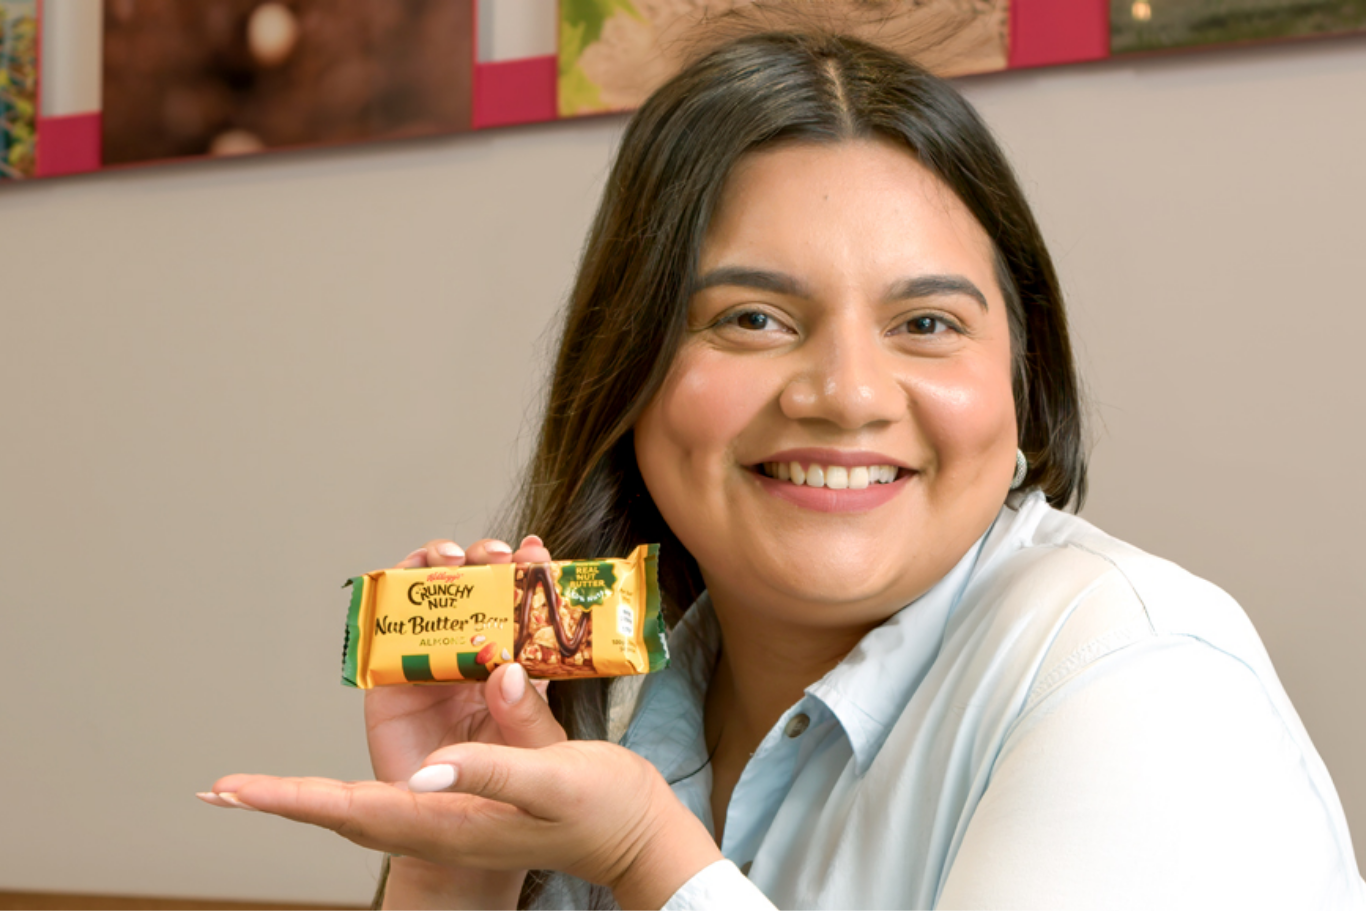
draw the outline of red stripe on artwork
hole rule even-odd
[[[92,112],[58,117],[40,117],[37,122],[36,177],[49,177],[95,171],[101,169],[101,112]]]
[[[1105,59],[1109,57],[1109,0],[1010,0],[1010,37],[1009,68],[1034,67]]]
[[[558,120],[557,90],[558,68],[555,54],[533,58],[476,64],[474,74],[473,125],[474,129]]]

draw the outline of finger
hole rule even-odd
[[[544,820],[562,819],[592,809],[581,805],[586,792],[582,783],[609,771],[584,752],[582,743],[567,742],[540,749],[527,749],[479,743],[464,743],[437,750],[428,757],[424,766],[407,783],[414,792],[443,790],[471,795],[519,808],[534,817]],[[622,786],[631,786],[623,779]]]
[[[400,818],[414,813],[413,795],[402,789],[377,782],[344,782],[322,778],[284,778],[260,775],[232,775],[220,780],[209,795],[196,795],[216,805],[260,811],[328,829],[366,846],[401,853],[393,845],[408,842]],[[218,789],[224,785],[230,785],[236,790],[224,791]]]
[[[244,807],[325,828],[370,849],[447,863],[478,855],[482,866],[493,868],[517,868],[516,863],[506,863],[499,857],[482,857],[481,848],[490,842],[488,832],[510,829],[524,814],[512,807],[464,794],[418,795],[390,785],[374,782],[345,782],[320,778],[281,778],[257,775],[241,776],[237,793],[217,795]]]
[[[215,782],[211,789],[214,792],[220,793],[225,792],[236,792],[241,785],[250,780],[259,776],[244,774],[232,774],[221,778]]]
[[[522,563],[543,563],[552,561],[550,553],[539,536],[529,535],[522,540],[512,557],[513,562]]]
[[[395,565],[394,569],[404,569],[421,568],[426,566],[426,547],[424,546],[413,551]]]
[[[427,543],[424,547],[426,566],[432,567],[441,566],[457,566],[464,565],[467,561],[466,551],[454,542],[446,539],[435,539]]]
[[[505,542],[495,539],[481,539],[466,550],[465,555],[466,562],[471,565],[494,564],[504,564],[512,562],[513,548]]]
[[[496,668],[485,686],[485,699],[489,713],[500,728],[504,741],[510,746],[526,748],[540,748],[564,741],[567,737],[562,727],[554,717],[545,699],[530,682],[525,670],[520,664],[513,663]]]

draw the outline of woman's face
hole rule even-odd
[[[936,583],[986,530],[1008,494],[1017,443],[1007,311],[994,275],[992,248],[984,231],[957,197],[908,153],[887,142],[870,140],[828,145],[790,145],[746,156],[730,175],[701,252],[699,289],[689,304],[687,336],[662,388],[635,427],[635,447],[642,475],[665,520],[697,560],[719,611],[730,603],[785,622],[822,627],[869,625],[881,621]]]

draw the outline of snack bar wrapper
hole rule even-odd
[[[380,570],[349,580],[352,591],[343,654],[343,683],[360,688],[409,683],[441,683],[484,679],[500,664],[518,661],[534,679],[567,679],[645,674],[669,665],[657,578],[657,545],[641,545],[626,559]]]

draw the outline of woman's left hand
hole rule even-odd
[[[704,825],[678,801],[652,764],[622,747],[599,741],[568,741],[534,750],[469,742],[434,751],[408,784],[246,775],[231,775],[214,784],[214,792],[241,806],[328,828],[364,847],[452,866],[502,870],[541,869],[558,870],[611,888],[622,907],[659,907],[690,878],[722,856]]]

